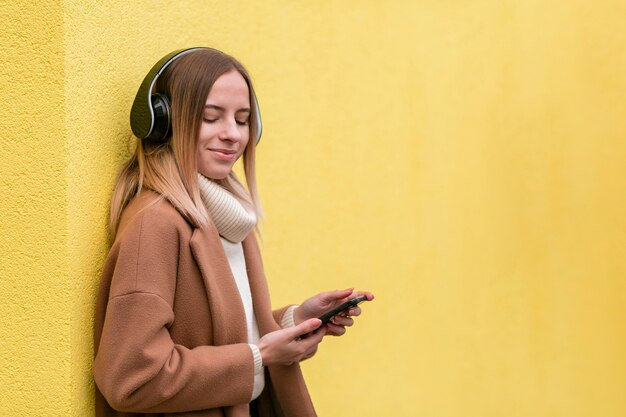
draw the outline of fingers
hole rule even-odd
[[[334,324],[330,322],[326,324],[327,330],[327,335],[334,336],[341,336],[346,333],[346,331],[345,327],[337,325]]]
[[[354,324],[354,320],[352,318],[342,315],[334,316],[326,326],[328,335],[336,336],[340,336],[346,333],[346,327],[350,327]]]
[[[294,343],[298,343],[301,353],[298,360],[304,360],[314,356],[317,351],[319,344],[327,333],[328,329],[324,325],[313,332],[298,340]]]
[[[351,327],[354,323],[353,317],[359,316],[362,312],[361,308],[357,306],[353,306],[347,310],[336,315],[326,324],[328,335],[336,336],[340,336],[346,333],[346,327]],[[365,296],[368,301],[374,300],[374,296],[371,292],[363,291],[358,291],[356,292],[351,292],[348,299],[357,298],[355,297]]]
[[[331,323],[338,326],[351,326],[354,324],[354,320],[352,318],[341,315],[337,315],[332,318],[331,319]]]
[[[366,297],[368,301],[372,301],[375,297],[374,297],[373,293],[366,291],[355,291],[357,292],[353,292],[350,298],[355,298],[361,296],[366,296]]]
[[[298,325],[294,327],[286,329],[284,330],[288,330],[287,335],[292,339],[297,339],[309,334],[313,332],[320,327],[322,322],[318,318],[314,318],[305,321]]]
[[[368,291],[354,291],[354,288],[348,288],[343,290],[334,290],[321,293],[308,299],[294,311],[294,321],[298,323],[308,317],[317,317],[349,300],[362,296],[368,301],[374,300],[374,295]],[[360,316],[362,311],[359,306],[353,306],[347,310],[337,314],[323,327],[327,329],[325,334],[336,336],[345,334],[346,328],[354,324],[352,317]],[[316,323],[307,325],[312,327],[298,327],[308,322],[303,321],[294,331],[291,335],[293,339],[298,341],[311,337],[307,334],[320,325]]]
[[[261,353],[262,360],[264,365],[282,364],[286,365],[300,361],[304,358],[313,356],[317,350],[317,346],[327,332],[327,328],[321,326],[321,321],[318,319],[310,319],[297,326],[268,333],[261,338],[257,345]]]
[[[366,296],[367,300],[371,301],[375,298],[372,292],[366,291],[354,291],[354,288],[349,288],[342,290],[334,290],[318,294],[318,297],[324,301],[329,302],[346,299],[350,299],[355,298],[361,296]]]
[[[361,308],[357,306],[353,307],[352,307],[346,312],[345,316],[350,317],[355,316],[359,316],[361,313]]]
[[[344,290],[338,290],[326,292],[319,295],[322,300],[327,303],[337,303],[337,305],[348,300],[362,296],[366,297],[367,301],[372,301],[375,297],[371,292],[365,291],[355,291],[351,288]]]
[[[310,358],[315,355],[318,349],[319,344],[327,333],[326,327],[316,330],[315,334],[316,333],[323,333],[321,334],[317,334],[311,337],[307,337],[306,339],[302,339],[299,343],[303,345],[303,353],[301,356],[300,360],[305,360]]]
[[[345,299],[350,296],[353,292],[354,288],[350,288],[343,290],[336,290],[325,292],[319,294],[320,299],[327,303],[331,303],[336,301]]]

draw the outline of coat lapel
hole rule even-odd
[[[247,333],[244,309],[240,296],[218,233],[213,223],[203,228],[195,228],[190,241],[192,253],[199,267],[206,288],[213,327],[214,345],[220,345],[247,342]],[[277,365],[268,367],[269,376],[266,380],[267,395],[276,397],[278,410],[275,415],[306,417],[316,416],[298,363],[288,366]],[[270,299],[259,250],[255,235],[252,233],[242,242],[253,303],[253,307],[261,335],[280,329],[272,314]],[[247,415],[247,405],[242,408],[238,406],[225,408],[226,416],[234,416],[241,412]]]
[[[194,229],[190,242],[192,254],[198,266],[204,282],[212,320],[214,341],[215,345],[220,345],[247,342],[247,330],[244,310],[240,295],[217,231],[214,224],[210,223],[206,226]]]
[[[266,378],[266,391],[270,390],[274,392],[265,392],[269,397],[275,396],[278,403],[275,407],[279,407],[275,414],[283,416],[315,417],[316,413],[310,399],[306,385],[301,372],[300,365],[296,363],[289,366],[276,365],[268,367],[269,378]],[[246,261],[247,272],[254,304],[254,310],[261,335],[280,329],[279,324],[273,319],[267,282],[263,270],[262,260],[255,235],[252,233],[242,242]],[[278,397],[275,393],[282,393]]]
[[[264,272],[258,244],[254,233],[250,233],[242,243],[246,262],[246,266],[253,302],[253,307],[259,330],[261,336],[273,331],[281,329],[273,317],[268,287]]]

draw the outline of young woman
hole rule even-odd
[[[103,271],[95,321],[95,351],[96,413],[98,417],[142,414],[245,417],[252,416],[314,417],[315,413],[300,370],[299,362],[314,355],[320,342],[325,335],[342,335],[361,310],[355,306],[323,326],[317,316],[359,294],[373,300],[372,293],[343,290],[321,293],[300,304],[272,311],[268,291],[254,230],[261,212],[255,182],[255,149],[260,132],[260,117],[250,78],[238,60],[211,48],[196,48],[172,53],[158,62],[140,88],[131,116],[132,129],[139,138],[136,150],[120,173],[112,199],[111,230],[114,240]],[[247,188],[238,180],[231,167],[242,156]]]

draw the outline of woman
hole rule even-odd
[[[134,133],[140,138],[135,152],[120,173],[112,200],[110,229],[115,239],[103,271],[95,322],[95,347],[96,415],[115,416],[148,413],[155,415],[234,416],[315,416],[298,362],[313,356],[324,335],[342,335],[361,309],[354,307],[323,326],[317,317],[345,300],[363,294],[371,301],[373,294],[348,290],[320,293],[301,304],[272,311],[254,230],[260,210],[255,181],[255,149],[260,132],[260,117],[249,75],[239,62],[224,53],[208,48],[196,48],[172,53],[157,63],[140,88],[130,118]],[[247,186],[246,190],[231,169],[242,155]],[[150,107],[150,112],[141,109],[143,99]],[[158,95],[151,96],[155,82]]]

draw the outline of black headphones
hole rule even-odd
[[[154,94],[152,93],[157,80],[160,74],[173,62],[180,57],[196,50],[205,49],[210,48],[194,47],[174,51],[161,58],[150,70],[140,85],[132,106],[130,116],[130,122],[133,133],[136,137],[153,141],[163,141],[167,139],[171,133],[171,111],[170,100],[167,95],[158,93]],[[252,104],[256,110],[257,118],[257,134],[256,143],[260,140],[262,128],[259,107],[255,94],[252,93]]]

